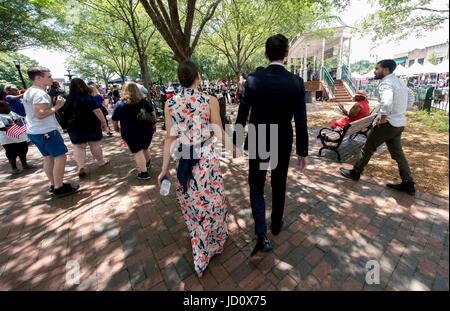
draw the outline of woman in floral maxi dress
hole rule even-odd
[[[185,61],[179,65],[178,74],[183,90],[168,101],[165,107],[166,125],[167,133],[164,148],[164,157],[162,171],[158,178],[159,185],[165,177],[170,177],[169,168],[171,150],[175,148],[183,155],[178,154],[179,162],[177,170],[178,183],[177,194],[177,199],[190,234],[195,272],[201,277],[212,257],[222,253],[224,245],[228,237],[227,224],[227,209],[222,175],[220,169],[220,162],[215,152],[211,134],[211,124],[219,126],[222,131],[222,143],[227,137],[222,128],[218,102],[216,98],[207,96],[198,90],[200,78],[197,65],[190,61]],[[191,155],[182,152],[187,149],[191,151]],[[192,160],[194,153],[198,156]]]

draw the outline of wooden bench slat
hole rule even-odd
[[[323,146],[319,151],[319,156],[321,156],[322,150],[326,149],[334,151],[338,156],[338,161],[341,162],[341,156],[338,150],[337,150],[345,138],[350,137],[356,134],[361,134],[365,135],[370,128],[376,116],[373,109],[371,115],[356,121],[352,122],[343,129],[342,131],[326,128],[321,129],[318,138],[320,138],[322,142]]]

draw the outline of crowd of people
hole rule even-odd
[[[80,179],[86,177],[86,150],[88,146],[100,169],[110,163],[104,156],[101,142],[104,133],[109,134],[108,108],[112,110],[111,120],[114,128],[134,156],[137,168],[137,179],[150,180],[149,168],[152,162],[149,147],[156,130],[157,110],[153,100],[161,103],[166,130],[161,171],[157,179],[159,185],[171,177],[170,162],[173,157],[178,163],[176,173],[177,184],[176,197],[190,234],[195,272],[201,277],[212,258],[224,251],[224,245],[228,238],[227,219],[228,210],[216,141],[221,142],[234,158],[241,155],[245,139],[235,129],[231,134],[223,129],[229,121],[226,117],[226,104],[239,103],[235,127],[254,126],[253,131],[248,131],[248,140],[264,141],[271,149],[269,153],[249,143],[249,174],[250,202],[255,226],[256,244],[251,255],[273,250],[266,223],[266,205],[264,196],[266,175],[270,171],[273,198],[270,229],[273,236],[282,232],[287,178],[294,136],[296,148],[296,161],[299,171],[306,169],[309,146],[304,82],[302,78],[287,71],[283,65],[289,50],[289,40],[281,34],[267,38],[265,49],[270,64],[241,79],[233,89],[226,81],[204,84],[198,66],[189,60],[180,63],[178,69],[179,84],[164,86],[153,84],[148,90],[138,81],[105,87],[76,78],[72,79],[67,93],[54,83],[49,69],[40,66],[27,69],[32,86],[23,93],[13,86],[8,89],[8,96],[0,106],[0,138],[13,172],[17,172],[16,158],[19,157],[24,169],[31,168],[26,159],[29,141],[34,144],[43,157],[43,164],[50,186],[49,190],[56,198],[78,192],[81,186],[63,182],[68,149],[62,136],[63,128],[69,136]],[[393,73],[396,67],[395,60],[382,60],[376,65],[375,77],[380,80],[380,108],[373,129],[369,134],[359,159],[352,169],[340,169],[344,177],[358,181],[375,150],[385,141],[393,159],[397,161],[402,182],[388,187],[411,194],[415,193],[414,182],[401,143],[401,135],[404,129],[409,98],[407,87]],[[333,127],[342,127],[356,118],[362,118],[370,112],[365,92],[358,92],[355,97],[356,102],[349,112],[341,107],[345,119],[333,121]],[[291,121],[295,122],[295,133]]]

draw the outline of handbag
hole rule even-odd
[[[137,115],[137,120],[140,122],[144,123],[148,123],[152,125],[156,124],[157,121],[153,114],[147,111],[144,107],[145,100],[141,101],[141,106],[140,111]]]

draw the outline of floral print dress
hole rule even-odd
[[[212,257],[222,253],[224,245],[228,237],[227,222],[227,209],[224,191],[223,179],[220,168],[220,162],[215,152],[213,143],[201,145],[199,143],[211,140],[209,97],[194,89],[184,89],[181,93],[171,98],[168,104],[168,109],[172,122],[172,128],[171,135],[178,136],[177,145],[182,144],[186,146],[193,146],[199,156],[199,163],[192,167],[193,179],[189,179],[186,190],[179,182],[177,190],[177,199],[190,234],[193,254],[194,268],[198,275],[202,276]]]

